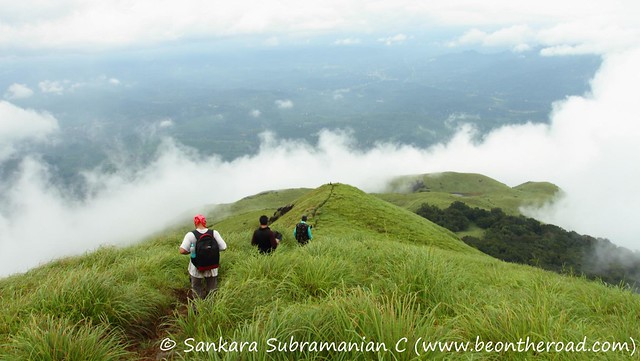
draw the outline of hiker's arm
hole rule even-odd
[[[190,249],[189,251],[190,246],[194,241],[195,243],[195,236],[190,232],[185,235],[185,236],[179,248],[179,250],[180,254],[187,255],[185,254],[190,254]]]
[[[219,247],[219,250],[222,251],[226,250],[227,246],[226,242],[224,240],[221,236],[218,231],[214,230],[214,238],[217,242]]]

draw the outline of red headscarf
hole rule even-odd
[[[206,220],[205,216],[201,215],[202,214],[197,214],[194,218],[194,224],[198,225],[197,224],[199,223],[203,225],[202,226],[206,227]]]

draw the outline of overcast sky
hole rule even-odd
[[[211,0],[124,0],[112,1],[70,0],[49,1],[45,0],[0,0],[0,49],[105,49],[207,38],[227,38],[239,35],[262,35],[267,40],[276,37],[310,37],[321,34],[350,35],[353,40],[362,34],[387,33],[391,37],[413,30],[432,30],[452,27],[469,30],[460,36],[459,43],[477,43],[489,46],[501,45],[528,46],[542,44],[558,51],[600,52],[628,46],[638,38],[638,3],[632,0],[604,0],[600,1],[558,0],[521,1],[503,0],[481,1],[470,0],[452,1],[431,1],[397,0],[393,1],[343,0],[312,1],[304,0],[255,1],[251,0],[223,1]]]
[[[308,145],[264,134],[260,153],[225,163],[214,155],[199,155],[167,138],[156,159],[144,169],[124,169],[106,175],[97,169],[82,173],[91,195],[86,199],[77,199],[53,185],[46,166],[36,157],[26,157],[18,172],[0,185],[0,276],[21,270],[57,256],[80,253],[99,244],[123,244],[143,238],[175,220],[177,212],[193,210],[205,203],[229,202],[268,189],[317,186],[328,181],[349,183],[370,191],[379,190],[388,176],[447,171],[480,172],[513,186],[526,181],[551,181],[562,187],[566,194],[561,202],[537,214],[539,218],[582,233],[611,238],[616,243],[640,250],[640,223],[635,219],[640,212],[640,192],[636,191],[640,173],[640,91],[640,2],[634,1],[449,1],[368,1],[360,0],[320,1],[246,1],[130,0],[108,1],[68,0],[0,1],[0,58],[30,56],[41,53],[72,54],[80,51],[103,54],[125,48],[155,47],[205,39],[232,41],[247,35],[261,39],[266,46],[278,46],[289,41],[305,42],[318,36],[334,38],[334,44],[349,46],[373,38],[381,45],[400,46],[413,40],[411,33],[447,30],[453,35],[442,45],[452,48],[474,46],[485,50],[506,49],[519,52],[537,49],[544,55],[599,54],[604,60],[593,80],[588,93],[556,101],[547,124],[507,125],[481,138],[470,126],[463,126],[452,140],[424,150],[399,144],[384,144],[363,152],[338,130],[323,131],[318,144]],[[21,141],[46,142],[48,136],[59,131],[58,120],[45,109],[24,109],[14,104],[37,92],[61,93],[74,84],[43,81],[34,89],[21,82],[0,86],[0,163],[19,151]],[[35,224],[47,230],[48,240],[38,249],[41,255],[27,264],[14,256],[25,231]],[[249,181],[254,163],[268,163],[276,176],[259,183]],[[205,184],[187,175],[202,172],[214,180]],[[277,100],[275,106],[285,109],[299,106],[288,99]],[[115,86],[120,80],[105,78],[100,80]],[[101,235],[88,243],[85,234]],[[159,127],[171,127],[171,120],[163,120]],[[304,170],[292,169],[292,164],[305,164]],[[256,109],[251,116],[263,116]]]

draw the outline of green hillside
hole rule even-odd
[[[104,248],[86,255],[56,261],[27,273],[0,280],[0,360],[218,360],[403,360],[430,359],[516,360],[545,359],[549,360],[638,359],[635,344],[640,341],[640,296],[629,291],[579,278],[564,276],[534,268],[497,261],[464,244],[452,233],[403,208],[344,184],[328,184],[313,190],[300,190],[295,199],[287,191],[267,192],[223,208],[226,214],[209,214],[230,248],[221,255],[220,288],[213,298],[202,301],[188,301],[187,257],[178,254],[177,248],[189,225],[128,248]],[[294,207],[271,225],[285,235],[282,244],[269,256],[260,255],[250,244],[250,236],[260,214],[272,215],[279,207],[292,203]],[[305,247],[297,246],[291,231],[302,213],[309,216],[315,238]],[[469,350],[428,350],[430,342],[436,342]],[[160,351],[172,341],[177,343],[171,351]],[[615,341],[623,350],[611,350]]]
[[[559,191],[559,187],[547,182],[528,182],[512,188],[491,178],[478,174],[446,172],[412,176],[400,177],[390,182],[388,191],[378,195],[382,199],[416,212],[422,203],[429,203],[444,209],[456,201],[462,201],[472,207],[477,207],[485,209],[500,208],[509,214],[519,214],[521,207],[540,205],[546,202],[552,201]]]
[[[290,204],[305,194],[310,192],[312,189],[302,188],[294,189],[274,190],[262,192],[258,194],[246,197],[236,202],[229,204],[211,206],[212,209],[210,217],[214,222],[225,219],[230,215],[236,215],[242,213],[267,209],[277,208],[284,205]]]

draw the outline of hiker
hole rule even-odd
[[[199,214],[194,217],[194,222],[195,230],[187,233],[184,238],[179,248],[179,253],[185,255],[191,255],[191,259],[189,263],[188,270],[190,277],[192,290],[194,295],[203,299],[217,290],[219,258],[219,251],[225,250],[227,246],[224,240],[216,230],[211,230],[206,227],[206,219],[203,215]]]
[[[293,231],[294,237],[299,243],[299,244],[303,245],[313,238],[311,230],[312,226],[307,224],[307,216],[303,215],[300,222],[296,226]]]
[[[251,243],[253,245],[257,245],[260,253],[267,254],[276,249],[279,243],[279,239],[277,238],[275,233],[268,227],[268,217],[265,215],[261,215],[259,219],[260,227],[254,231]]]

